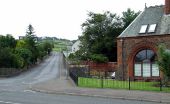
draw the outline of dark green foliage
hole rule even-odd
[[[74,53],[70,53],[68,57],[70,60],[75,59],[75,57],[76,57]]]
[[[8,34],[9,35],[4,36],[0,36],[0,68],[12,68],[10,67],[17,68],[21,68],[23,66],[22,59],[22,58],[14,53],[14,49],[16,45],[16,41],[12,36]]]
[[[13,53],[12,49],[8,48],[4,48],[2,49],[1,47],[0,52],[0,68],[21,68],[23,66],[22,59],[21,57]]]
[[[38,54],[38,58],[40,58],[42,60],[44,56],[48,54],[49,55],[52,51],[53,46],[53,42],[48,41],[44,40],[46,41],[42,41],[41,43],[37,44],[37,48],[39,53]]]
[[[47,56],[47,53],[44,48],[43,44],[42,43],[37,45],[37,49],[39,50],[38,53],[39,51],[38,56],[38,58],[41,60],[43,60],[43,58],[46,54]]]
[[[18,56],[22,57],[24,65],[24,66],[28,66],[31,62],[31,60],[30,60],[32,56],[32,52],[28,49],[24,48],[17,48],[16,47],[15,52]]]
[[[158,61],[159,69],[164,73],[165,77],[166,80],[170,79],[170,50],[166,49],[166,46],[164,44],[160,44],[162,45],[159,45],[158,50]]]
[[[89,18],[82,24],[83,34],[83,35],[79,37],[80,42],[81,40],[81,45],[79,53],[81,57],[83,57],[84,60],[85,58],[83,54],[87,54],[86,56],[87,58],[85,59],[89,59],[87,55],[92,54],[90,55],[97,54],[101,54],[105,56],[110,60],[108,61],[117,61],[117,36],[121,34],[124,29],[134,20],[139,13],[140,12],[136,13],[135,12],[129,9],[125,12],[123,12],[123,17],[120,18],[120,17],[115,14],[108,12],[102,13],[104,14],[97,13],[93,13],[91,12],[88,14]]]
[[[0,48],[10,47],[11,48],[15,48],[16,44],[16,40],[10,35],[8,34],[5,36],[1,36],[0,34]]]
[[[128,7],[127,11],[126,11],[122,13],[123,15],[122,19],[124,24],[124,30],[128,25],[129,27],[129,25],[140,13],[140,12],[139,10],[136,14],[135,12],[136,11],[134,11],[129,8]]]
[[[92,60],[99,63],[103,63],[108,62],[108,58],[105,56],[101,54],[94,54],[90,56],[91,60]]]
[[[44,49],[49,55],[52,50],[53,46],[53,44],[48,41],[45,41],[43,44]]]
[[[116,38],[122,31],[122,22],[120,18],[115,14],[113,14],[109,12],[104,12],[106,13],[102,14],[89,13],[89,19],[87,19],[85,23],[82,25],[83,31],[83,35],[79,38],[82,43],[82,48],[80,48],[86,51],[82,51],[85,52],[93,54],[102,54],[109,58],[110,61],[116,61],[117,59],[117,49],[115,48],[117,44],[116,43]]]
[[[27,47],[26,48],[30,50],[32,53],[32,55],[31,60],[32,64],[36,63],[38,58],[38,51],[36,45],[36,43],[37,39],[36,41],[37,37],[33,34],[35,33],[34,30],[33,26],[31,24],[28,26],[28,30],[26,32],[25,40]]]
[[[37,42],[37,38],[34,34],[34,29],[31,24],[30,26],[29,24],[26,34],[25,38],[22,40],[18,40],[16,41],[11,35],[1,36],[0,37],[0,68],[20,68],[27,67],[32,64],[35,64],[37,61],[37,59],[43,59],[43,57],[51,52],[53,47],[52,43],[47,41],[41,41],[41,43]]]

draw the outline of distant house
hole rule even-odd
[[[19,36],[19,40],[21,40],[25,38],[25,36]]]
[[[81,42],[79,41],[81,40],[77,40],[72,46],[72,53],[74,53],[80,49]]]
[[[36,42],[42,40],[42,37],[34,37],[34,39]],[[25,36],[19,36],[19,40],[21,40],[25,38]]]
[[[170,0],[165,0],[165,5],[158,6],[154,6],[146,8],[145,9],[127,28],[119,35],[117,40],[118,56],[118,63],[117,78],[125,80],[129,78],[136,80],[151,79],[156,79],[160,78],[161,74],[158,67],[156,63],[158,46],[160,43],[164,43],[170,50]]]

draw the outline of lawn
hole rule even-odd
[[[103,79],[89,78],[85,78],[79,77],[78,82],[78,86],[80,87],[84,87],[99,88],[104,88],[119,89],[129,89],[129,81],[120,81],[109,79],[105,79],[101,80]],[[159,86],[157,87],[155,86],[159,85],[159,82],[141,82],[134,81],[130,82],[130,89],[133,90],[137,90],[152,91],[160,91],[160,87]],[[163,87],[162,90],[165,92],[170,92],[170,87],[168,88]]]

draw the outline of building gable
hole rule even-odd
[[[138,36],[153,35],[161,34],[161,26],[162,18],[164,14],[164,6],[155,6],[153,7],[145,8],[145,9],[131,24],[120,34],[118,38],[125,37],[134,37]],[[154,24],[156,24],[156,27],[154,32],[150,32],[148,31],[150,26]],[[147,25],[146,32],[142,33],[140,33],[141,27],[145,25]],[[167,32],[166,34],[168,34]]]

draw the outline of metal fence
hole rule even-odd
[[[88,77],[90,76],[86,73],[88,72],[87,68],[83,67],[72,67],[70,68],[69,69],[69,74],[72,79],[75,83],[77,86],[78,84],[78,78],[81,77]]]
[[[128,80],[124,81],[123,81],[112,79],[109,77],[100,75],[96,76],[93,76],[89,74],[89,70],[87,68],[73,67],[74,68],[70,68],[70,76],[76,84],[77,86],[84,87],[101,88],[119,89],[136,90],[153,91],[159,91],[170,92],[170,86],[165,86],[162,81],[162,79],[156,79],[151,81],[147,81],[147,82],[144,80],[138,81],[134,81],[134,79],[129,78]]]

